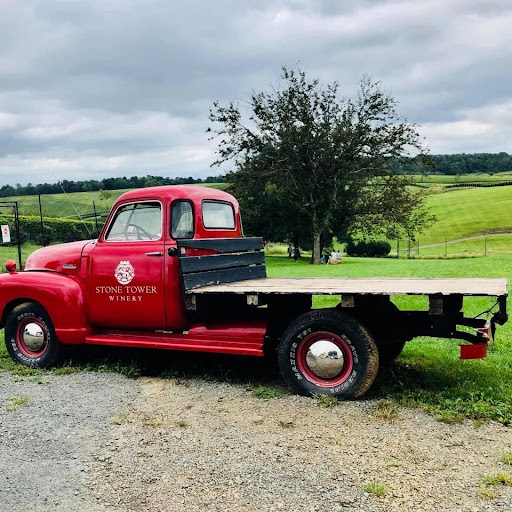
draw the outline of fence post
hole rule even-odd
[[[408,253],[407,258],[410,259],[411,245],[411,241],[409,237],[408,242]]]
[[[17,244],[18,252],[19,268],[21,272],[23,269],[22,265],[21,244],[21,235],[20,230],[19,215],[18,202],[16,201],[14,202],[15,210],[15,223],[17,235]]]
[[[487,237],[484,237],[484,256],[488,255],[487,254]]]
[[[41,237],[41,241],[43,246],[46,246],[46,242],[44,234],[43,215],[42,211],[41,194],[38,194],[38,198],[40,217],[40,221]]]
[[[401,240],[397,239],[397,258],[399,258],[400,257],[399,252],[400,241]]]
[[[447,254],[447,240],[445,237],[445,253],[444,257],[446,258]]]
[[[93,207],[95,219],[96,230],[97,232],[97,237],[99,237],[99,230],[98,225],[97,214],[96,209],[95,202],[93,199]]]
[[[420,253],[420,243],[418,238],[417,245],[417,254],[419,257]]]

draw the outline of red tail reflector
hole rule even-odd
[[[477,343],[479,344],[467,345],[460,345],[460,349],[461,353],[460,358],[463,359],[477,359],[486,357],[488,343]]]

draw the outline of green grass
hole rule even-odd
[[[268,386],[260,385],[252,389],[252,395],[257,398],[264,399],[275,399],[284,398],[285,394],[278,390]]]
[[[12,412],[16,410],[20,407],[28,404],[29,400],[29,396],[15,396],[17,397],[13,397],[8,400],[7,410]]]
[[[377,482],[373,481],[369,482],[365,485],[364,490],[368,493],[376,496],[381,497],[386,495],[388,491],[387,487]]]
[[[512,320],[497,330],[496,350],[490,349],[487,358],[480,360],[459,360],[458,340],[451,340],[421,337],[407,343],[398,363],[388,368],[382,368],[369,395],[392,400],[396,404],[428,410],[442,421],[459,421],[461,417],[477,420],[482,419],[493,419],[506,424],[512,424]],[[503,277],[512,276],[512,254],[476,258],[437,260],[424,260],[345,258],[342,264],[337,266],[309,265],[305,259],[295,263],[282,256],[267,256],[268,275],[274,277]],[[492,300],[488,298],[469,297],[464,300],[464,310],[467,316],[474,316],[492,305]],[[425,297],[397,296],[393,301],[403,309],[424,309],[428,307]],[[314,303],[316,307],[332,307],[339,299],[328,297],[316,297]],[[509,298],[508,309],[512,312],[512,304]]]
[[[393,401],[388,399],[389,400],[380,400],[377,404],[375,412],[375,417],[379,419],[384,421],[393,422],[397,419],[398,415],[398,409],[396,405]]]
[[[497,187],[495,188],[453,189],[443,193],[429,195],[426,200],[426,205],[430,212],[437,217],[437,222],[424,234],[420,235],[421,245],[427,245],[433,243],[444,242],[445,238],[449,240],[457,239],[483,233],[489,230],[499,228],[512,230],[512,187]]]
[[[0,245],[0,272],[6,272],[5,267],[5,262],[8,260],[12,260],[16,262],[19,271],[18,254],[17,246],[12,245],[6,246]],[[41,246],[31,243],[24,243],[21,248],[22,260],[22,264],[24,265],[27,258],[31,253]]]
[[[512,452],[507,452],[503,453],[500,459],[504,464],[512,465]]]
[[[496,485],[512,486],[512,475],[507,473],[497,473],[492,475],[486,475],[483,480],[483,483],[487,485],[498,486]]]
[[[512,233],[508,234],[496,235],[491,235],[455,243],[450,243],[446,245],[446,252],[444,244],[436,247],[420,247],[419,257],[434,257],[432,256],[443,257],[460,256],[471,257],[488,255],[495,254],[503,254],[512,252]],[[420,243],[423,244],[423,240],[420,236]],[[416,253],[412,252],[413,257],[416,257]]]
[[[316,394],[313,396],[317,402],[317,406],[320,408],[331,408],[336,407],[339,403],[339,401],[334,397],[330,395],[324,394]]]

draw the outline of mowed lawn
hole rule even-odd
[[[475,419],[491,418],[507,424],[512,423],[512,321],[497,329],[495,349],[489,349],[487,358],[480,360],[459,360],[459,341],[421,337],[408,343],[396,364],[381,371],[369,395],[388,398],[405,405],[423,408],[431,411],[444,421],[457,421],[467,417]],[[285,256],[267,256],[268,275],[275,277],[458,277],[504,277],[509,279],[509,294],[512,281],[512,255],[493,255],[488,257],[445,260],[424,260],[344,258],[341,265],[333,266],[326,265],[312,266],[305,260],[295,263]],[[477,298],[467,297],[464,302],[465,316],[474,316],[492,306],[494,302],[489,298]],[[401,296],[393,299],[402,309],[426,309],[428,305],[426,298]],[[315,301],[315,307],[328,307],[336,304],[338,299],[330,297],[318,297]],[[512,311],[512,302],[509,298],[507,310]]]

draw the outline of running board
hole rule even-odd
[[[176,334],[164,332],[116,331],[104,331],[98,334],[87,336],[84,342],[88,344],[139,348],[149,348],[173,350],[216,353],[240,355],[263,356],[263,345],[266,328],[266,323],[258,322],[249,327],[240,325],[229,325],[211,326],[197,325],[191,328],[188,332]]]

